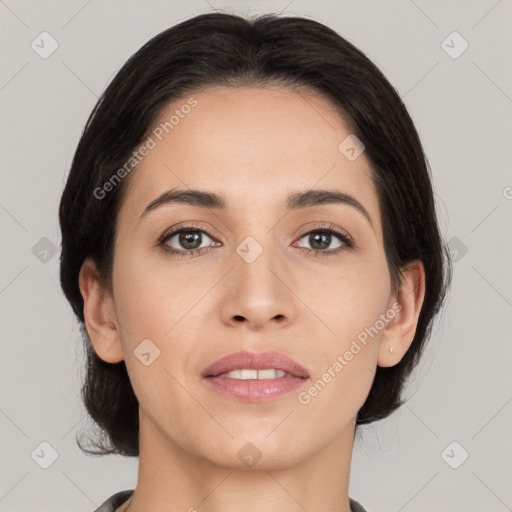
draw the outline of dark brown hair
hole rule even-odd
[[[106,363],[97,356],[84,326],[83,302],[78,283],[79,270],[87,255],[95,260],[105,286],[110,287],[117,213],[129,178],[122,180],[99,200],[95,192],[121,168],[149,131],[164,107],[173,100],[211,85],[241,86],[278,84],[314,90],[330,100],[354,133],[365,144],[365,154],[371,164],[383,222],[384,245],[393,289],[399,289],[402,268],[411,260],[421,259],[426,275],[426,292],[413,342],[401,361],[393,367],[378,367],[369,395],[358,413],[356,425],[369,423],[386,417],[403,403],[400,396],[406,379],[417,363],[431,331],[432,323],[444,300],[451,277],[451,264],[448,251],[439,232],[429,168],[414,124],[398,94],[380,71],[361,51],[328,27],[310,19],[269,14],[248,18],[233,14],[215,12],[197,16],[175,25],[152,38],[125,63],[101,96],[89,117],[76,151],[60,204],[59,216],[62,235],[60,278],[62,288],[80,324],[87,360],[87,374],[82,390],[82,398],[89,414],[99,427],[101,437],[92,443],[98,450],[80,449],[91,454],[116,453],[129,456],[139,456],[138,402],[131,386],[124,361],[114,364]]]

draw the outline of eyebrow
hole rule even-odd
[[[290,211],[316,206],[332,204],[342,204],[350,206],[358,210],[368,221],[373,228],[373,224],[370,215],[360,202],[349,194],[334,190],[317,189],[300,192],[293,192],[287,198],[285,205],[286,209]],[[162,206],[174,203],[179,203],[211,209],[224,210],[227,208],[227,202],[223,196],[212,192],[190,189],[186,190],[174,188],[165,192],[149,203],[141,215],[141,219],[150,212]]]

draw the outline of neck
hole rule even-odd
[[[350,512],[348,493],[350,468],[354,438],[354,421],[347,425],[340,435],[311,455],[290,464],[278,458],[264,464],[264,457],[252,468],[241,467],[240,461],[235,457],[230,461],[219,464],[174,443],[140,411],[140,449],[138,482],[133,496],[115,512],[161,512],[168,511],[171,504],[173,509],[190,511],[205,510],[212,512],[233,512],[242,509],[246,512],[260,512],[264,510],[278,510],[282,512],[303,512],[307,510],[321,510],[325,512]]]

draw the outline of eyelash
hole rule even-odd
[[[320,250],[305,248],[301,248],[316,257],[321,256],[329,256],[336,255],[340,252],[354,247],[354,241],[347,233],[330,224],[316,226],[311,230],[304,233],[299,237],[299,240],[312,233],[333,234],[337,236],[344,245],[335,249],[327,250]],[[210,246],[198,249],[188,250],[179,250],[171,248],[165,242],[173,236],[182,232],[193,232],[198,231],[206,234],[216,242],[216,238],[205,229],[197,226],[186,224],[188,225],[179,225],[170,232],[165,232],[158,240],[157,245],[167,252],[182,257],[190,256],[191,257],[199,253],[208,252],[215,247]]]

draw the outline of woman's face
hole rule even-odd
[[[352,436],[355,418],[368,395],[377,365],[379,342],[394,310],[377,197],[365,153],[349,138],[350,130],[324,99],[312,94],[298,94],[286,88],[217,88],[185,97],[166,108],[154,129],[148,149],[134,172],[118,216],[113,273],[113,298],[123,356],[141,409],[141,430],[145,423],[171,444],[222,466],[243,467],[242,453],[260,456],[259,466],[275,467],[291,464],[320,451],[340,436]],[[244,401],[218,392],[202,374],[206,367],[221,357],[240,351],[279,351],[303,366],[309,375],[296,389],[265,401]],[[223,197],[224,208],[165,201],[145,211],[154,200],[169,191],[198,191]],[[301,201],[292,208],[286,207],[291,194],[316,193],[321,189],[351,196],[358,203]],[[322,236],[321,229],[333,228],[347,234],[353,245],[333,233]],[[158,245],[160,238],[177,228],[184,232],[168,236]],[[173,115],[172,124],[157,129]]]

